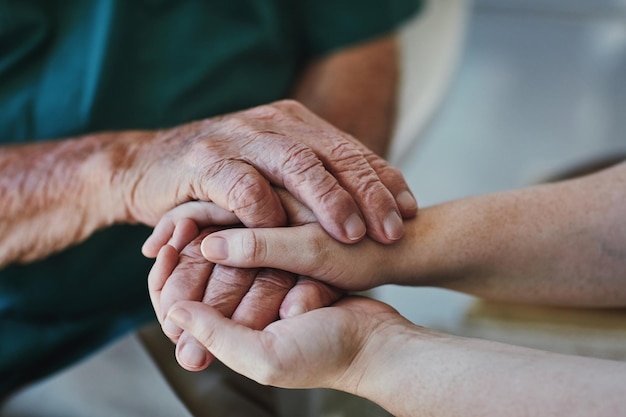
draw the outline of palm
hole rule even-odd
[[[234,357],[229,364],[229,358],[220,358],[236,370],[262,383],[290,388],[332,387],[339,383],[341,378],[350,376],[349,369],[355,358],[362,353],[370,335],[383,323],[395,320],[401,317],[394,309],[384,303],[361,297],[348,297],[330,307],[319,309],[291,318],[274,322],[257,334],[258,342],[247,347],[253,353],[245,357],[252,358],[258,357],[247,364]],[[219,357],[219,352],[214,352]]]

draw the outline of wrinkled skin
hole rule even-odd
[[[270,269],[250,270],[216,266],[204,260],[199,249],[203,237],[216,230],[215,225],[226,226],[241,223],[248,227],[272,227],[318,221],[332,237],[346,243],[356,243],[367,234],[385,244],[393,243],[403,235],[402,218],[416,215],[417,205],[400,173],[350,136],[336,129],[293,101],[283,101],[226,116],[185,126],[187,139],[181,144],[177,140],[181,128],[164,133],[161,141],[179,143],[171,154],[171,161],[190,161],[183,165],[147,167],[133,187],[136,201],[158,200],[155,196],[171,182],[186,184],[177,177],[185,174],[191,181],[187,190],[176,189],[177,200],[193,208],[194,200],[215,203],[211,213],[197,214],[192,221],[184,218],[187,214],[175,208],[160,221],[143,249],[145,256],[158,257],[149,277],[151,298],[160,321],[173,302],[180,300],[201,300],[220,309],[222,313],[253,328],[262,328],[277,318],[280,311],[284,316],[330,304],[340,296],[340,292],[315,281],[298,279],[294,274]],[[211,361],[196,349],[193,359],[180,363],[188,369],[202,369]],[[286,207],[274,189],[284,189],[305,205],[295,209]],[[164,328],[165,332],[181,346],[188,339],[177,330]],[[157,170],[162,181],[157,184],[148,172]],[[137,211],[136,217],[153,218],[155,214]],[[144,158],[149,161],[169,158]],[[310,216],[303,220],[298,215]],[[166,145],[155,149],[167,149]],[[170,245],[162,248],[168,240]]]
[[[217,309],[222,314],[252,329],[261,329],[280,317],[288,317],[328,305],[337,300],[343,293],[318,281],[312,280],[281,270],[265,268],[254,268],[244,269],[212,264],[205,259],[200,250],[201,243],[208,234],[222,228],[219,224],[227,225],[238,221],[233,215],[212,203],[200,202],[190,202],[177,207],[164,216],[144,245],[143,250],[146,255],[150,256],[159,251],[148,279],[150,296],[156,313],[167,336],[177,344],[177,357],[180,365],[189,370],[200,370],[209,365],[213,358],[198,342],[175,326],[164,324],[165,315],[175,302],[183,300],[200,301]],[[283,190],[277,190],[287,214],[289,224],[294,226],[317,221],[311,211],[299,203],[289,194]]]
[[[136,139],[130,144],[120,141],[118,149],[113,141],[113,158],[119,168],[112,181],[121,183],[127,211],[134,220],[155,225],[163,214],[177,205],[190,201],[210,201],[232,213],[247,227],[270,227],[286,225],[286,214],[272,185],[285,189],[311,209],[321,224],[334,238],[347,243],[358,241],[367,233],[383,243],[391,243],[403,235],[402,218],[416,215],[417,206],[401,174],[353,138],[330,125],[294,101],[282,101],[240,112],[196,122],[160,132],[142,142]]]

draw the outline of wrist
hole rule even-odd
[[[361,333],[363,341],[349,367],[331,388],[340,390],[369,399],[379,404],[384,404],[386,398],[391,392],[396,391],[397,384],[394,380],[394,376],[402,372],[405,366],[403,363],[407,350],[403,348],[407,340],[414,337],[414,325],[395,312],[381,319],[380,315],[372,316],[376,323],[367,330]]]
[[[93,139],[98,141],[97,150],[94,154],[91,167],[95,167],[94,172],[87,174],[91,181],[91,185],[96,191],[96,197],[94,203],[98,212],[102,213],[102,217],[106,225],[121,224],[149,223],[147,217],[140,209],[141,205],[136,203],[141,199],[140,181],[147,170],[148,161],[152,159],[145,153],[156,146],[151,146],[158,135],[150,131],[126,131],[122,132],[97,134]],[[159,219],[152,219],[155,223]]]
[[[443,225],[436,207],[422,209],[416,218],[404,221],[405,234],[401,240],[382,249],[387,252],[380,270],[381,280],[380,285],[389,284],[393,285],[414,286],[436,285],[449,276],[456,273],[455,269],[460,268],[451,258],[454,254],[448,251],[449,247],[446,241],[449,234],[448,227]]]
[[[372,339],[371,352],[365,365],[361,365],[365,371],[359,374],[358,384],[353,389],[352,393],[370,400],[381,406],[395,416],[412,416],[437,410],[442,411],[442,415],[451,415],[443,413],[454,401],[452,400],[464,384],[463,376],[467,369],[476,366],[472,357],[465,352],[464,339],[441,333],[405,321],[394,326],[389,326]]]
[[[477,236],[475,225],[480,222],[481,212],[473,213],[473,199],[464,199],[429,207],[420,210],[417,218],[405,221],[405,234],[393,255],[393,264],[389,266],[389,284],[412,286],[426,286],[445,287],[450,283],[475,275],[484,273],[484,269],[490,265],[481,236]],[[481,230],[483,238],[487,236],[485,230]]]

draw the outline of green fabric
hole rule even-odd
[[[272,101],[286,96],[300,66],[309,58],[387,32],[418,8],[419,0],[296,0],[230,0],[226,1],[140,0],[0,0],[0,143],[16,143],[67,137],[103,130],[146,129],[171,126]],[[144,227],[119,226],[95,234],[88,241],[41,261],[26,265],[12,265],[0,271],[0,395],[66,365],[154,316],[146,292],[146,278],[151,262],[141,257],[140,246],[150,231]]]
[[[302,24],[306,29],[303,34],[303,46],[312,55],[317,55],[329,52],[341,46],[361,42],[387,32],[418,10],[423,3],[418,0],[328,0],[324,1],[307,0],[303,1],[295,1],[299,7],[298,13],[302,20]]]

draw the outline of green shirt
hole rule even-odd
[[[67,137],[105,130],[146,129],[165,127],[270,102],[286,96],[300,67],[306,60],[349,44],[388,32],[419,8],[419,0],[234,0],[223,1],[143,0],[0,0],[0,143],[15,143]],[[152,261],[143,258],[139,249],[149,230],[145,227],[118,226],[95,234],[86,242],[30,265],[11,265],[0,271],[0,397],[18,386],[56,370],[154,316],[146,291],[146,277]]]

